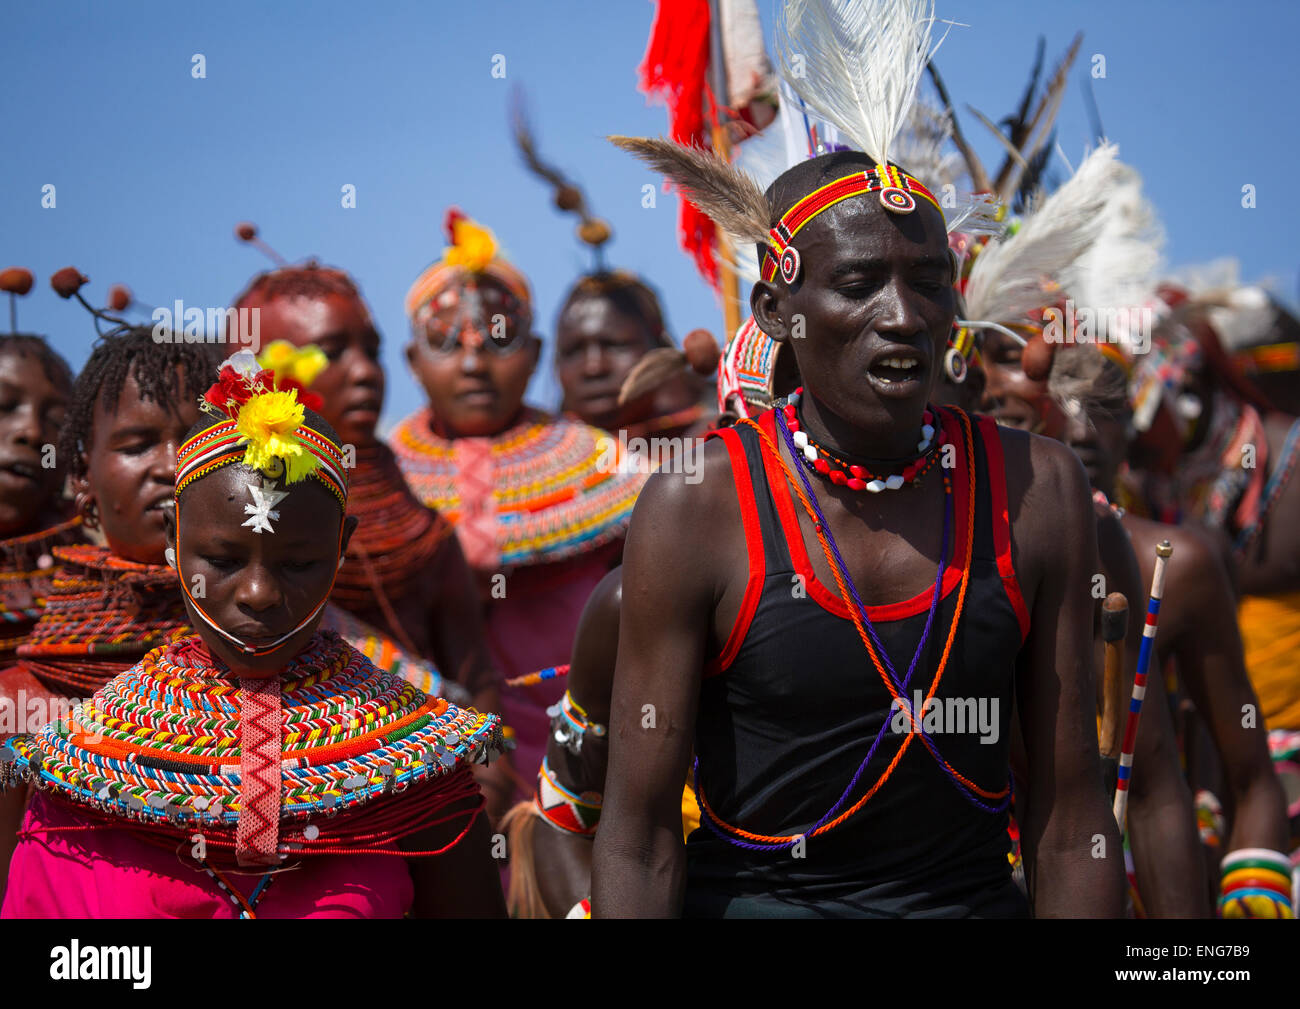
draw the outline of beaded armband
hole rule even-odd
[[[547,709],[547,713],[551,718],[551,727],[555,740],[575,756],[581,753],[584,739],[588,733],[598,737],[606,736],[608,730],[606,726],[590,722],[585,711],[572,697],[571,692],[566,691],[561,701]]]
[[[1293,918],[1292,895],[1292,868],[1286,854],[1266,849],[1246,848],[1229,853],[1221,862],[1221,896],[1218,904],[1220,915],[1225,918]]]
[[[590,837],[595,835],[602,808],[600,793],[588,791],[579,796],[560,785],[544,757],[539,771],[534,799],[535,809],[539,816],[553,826],[564,831]]]

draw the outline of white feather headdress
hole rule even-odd
[[[932,47],[933,0],[787,0],[776,25],[775,47],[783,78],[817,116],[837,128],[846,140],[880,164],[889,162],[892,144],[905,124],[922,74],[937,45]]]
[[[1081,264],[1106,225],[1106,205],[1131,169],[1117,161],[1117,146],[1105,142],[1086,157],[1073,176],[1023,219],[1017,232],[1001,241],[991,241],[973,263],[965,293],[967,319],[1008,324],[1028,321],[1030,314],[1056,298],[1060,288],[1070,293],[1080,284]]]

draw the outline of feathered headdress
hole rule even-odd
[[[906,122],[927,63],[941,42],[931,46],[934,6],[931,0],[787,0],[776,25],[775,48],[783,79],[818,117],[832,125],[854,146],[880,164],[888,164],[893,143]]]
[[[1086,157],[1072,177],[1022,220],[1017,230],[1001,241],[991,241],[972,265],[965,292],[966,314],[976,327],[985,323],[1016,324],[1030,322],[1034,313],[1056,300],[1060,290],[1072,291],[1080,281],[1085,254],[1094,246],[1106,222],[1106,204],[1129,170],[1116,159],[1117,147],[1105,142]]]

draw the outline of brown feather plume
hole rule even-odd
[[[681,189],[691,201],[737,242],[764,244],[768,242],[772,211],[766,198],[752,177],[704,149],[687,147],[665,139],[609,136],[611,142],[665,176]]]

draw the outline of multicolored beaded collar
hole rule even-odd
[[[798,279],[801,269],[801,256],[792,243],[799,231],[824,210],[846,199],[860,195],[878,193],[881,204],[888,211],[899,214],[910,214],[917,206],[913,193],[924,199],[942,213],[934,196],[921,182],[892,164],[878,164],[874,168],[843,177],[818,188],[801,199],[785,213],[770,231],[770,239],[762,267],[763,281],[772,282],[779,268],[782,279],[790,285]]]
[[[82,521],[79,516],[37,532],[0,541],[0,662],[11,660],[15,649],[26,642],[30,632],[43,613],[47,600],[53,591],[52,580],[56,572],[53,555],[53,547],[76,543],[83,538],[80,531]]]
[[[208,849],[233,850],[243,819],[248,772],[244,750],[250,731],[245,692],[196,637],[156,650],[77,707],[68,716],[33,735],[16,737],[0,754],[0,785],[11,785],[27,779],[87,813],[124,823],[144,833],[176,839],[201,828]],[[323,632],[268,685],[278,686],[278,800],[272,797],[279,825],[275,860],[340,850],[392,852],[391,843],[426,824],[420,817],[393,818],[389,798],[416,785],[447,781],[474,762],[485,763],[503,750],[499,717],[456,707],[382,671],[332,632]],[[375,815],[358,827],[358,814],[367,805]]]
[[[918,457],[904,466],[901,472],[887,475],[875,475],[863,465],[844,460],[815,443],[802,428],[798,416],[798,407],[803,391],[801,387],[789,396],[781,414],[791,434],[793,444],[802,454],[802,459],[806,466],[836,485],[845,486],[852,490],[876,493],[886,490],[898,490],[917,481],[934,466],[941,456],[940,452],[931,450],[943,445],[945,438],[941,428],[936,444],[936,415],[930,408],[924,412],[921,439],[917,444]]]
[[[428,407],[403,420],[391,435],[390,443],[411,489],[421,501],[455,524],[469,564],[479,570],[557,562],[582,555],[624,536],[635,500],[647,474],[619,471],[616,440],[604,432],[572,419],[554,418],[528,408],[516,425],[494,437],[446,439],[433,433]]]
[[[118,557],[105,547],[83,544],[52,548],[56,563],[45,610],[17,652],[21,665],[45,684],[64,693],[83,695],[95,690],[155,648],[181,639],[193,633],[183,604],[177,574],[169,567],[137,563]]]

